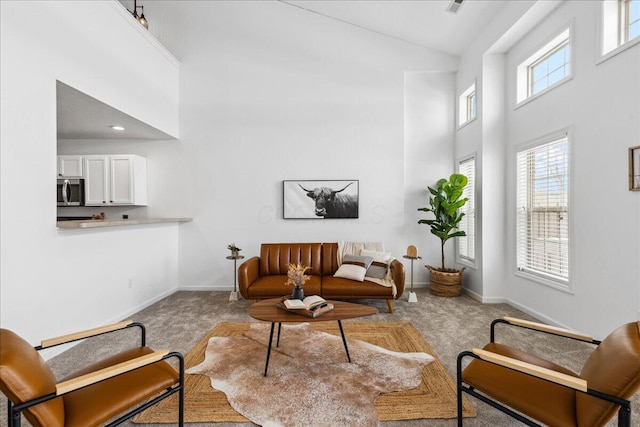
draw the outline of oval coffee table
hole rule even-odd
[[[264,376],[267,376],[268,365],[271,352],[275,323],[279,323],[277,343],[278,347],[279,343],[281,323],[299,323],[306,322],[337,321],[339,326],[348,361],[351,362],[346,339],[344,333],[341,321],[347,319],[355,318],[373,315],[378,313],[377,308],[363,305],[339,301],[328,300],[327,302],[333,304],[334,309],[319,316],[314,318],[299,314],[277,307],[276,303],[280,302],[282,298],[274,298],[257,302],[251,305],[247,310],[249,315],[254,319],[271,322],[270,336],[265,366]]]

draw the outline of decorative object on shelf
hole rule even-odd
[[[629,148],[629,191],[640,191],[640,146],[637,146]]]
[[[418,211],[434,213],[434,219],[421,219],[417,223],[429,225],[431,233],[441,239],[441,268],[437,268],[427,265],[430,273],[430,293],[439,296],[459,296],[461,292],[461,281],[464,268],[459,270],[445,268],[444,248],[446,241],[452,238],[466,236],[466,232],[456,229],[465,213],[459,213],[459,209],[467,202],[468,198],[462,198],[464,188],[468,181],[466,176],[454,173],[447,179],[443,178],[438,181],[436,189],[428,187],[430,194],[429,207],[419,208]]]
[[[104,220],[106,216],[105,213],[106,212],[101,212],[98,214],[92,215],[92,219],[95,220]]]
[[[144,7],[142,4],[141,6],[137,6],[137,0],[134,0],[134,7],[133,11],[129,11],[137,21],[147,29],[149,28],[148,22],[145,17],[144,12]],[[139,16],[137,13],[137,9],[139,8],[141,9],[141,13]]]
[[[237,261],[245,258],[237,252],[242,249],[235,248],[235,244],[233,244],[228,246],[229,250],[232,247],[236,249],[235,254],[232,249],[232,255],[225,258],[234,261],[234,279],[233,284],[234,288],[229,297],[229,301],[238,301],[238,292],[236,287],[237,281]]]
[[[304,297],[304,291],[302,287],[310,278],[310,276],[303,274],[307,271],[311,269],[311,267],[303,265],[299,263],[297,264],[288,264],[287,280],[285,284],[294,286],[291,297],[293,299],[298,299],[302,300]]]
[[[232,243],[227,246],[228,249],[231,250],[231,255],[232,257],[236,257],[239,256],[239,251],[243,250],[235,246],[235,243]]]
[[[411,260],[411,287],[408,299],[408,302],[417,302],[417,298],[416,294],[413,290],[413,264],[414,260],[422,258],[417,254],[417,248],[411,244],[407,249],[407,254],[402,257]]]
[[[359,180],[309,181],[298,180],[300,181],[283,181],[283,219],[304,219],[359,218]]]

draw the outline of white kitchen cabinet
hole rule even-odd
[[[146,206],[148,202],[147,195],[146,158],[135,155],[92,155],[85,157],[85,206],[94,206],[133,205]]]
[[[62,155],[57,157],[57,170],[58,178],[83,178],[83,156],[73,155]]]

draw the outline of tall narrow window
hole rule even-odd
[[[476,102],[477,98],[476,93],[475,82],[467,88],[459,97],[458,102],[459,118],[458,123],[459,127],[463,126],[468,123],[472,121],[476,118],[477,111],[476,106]]]
[[[567,28],[556,36],[518,66],[517,71],[517,102],[520,103],[530,98],[567,80],[571,77],[571,51],[570,28]]]
[[[538,145],[517,151],[517,270],[528,273],[546,278],[566,286],[569,279],[569,142],[566,132],[543,141]]]
[[[466,236],[457,238],[458,248],[458,254],[461,260],[466,260],[471,262],[475,262],[475,177],[476,173],[475,156],[472,156],[460,161],[458,165],[458,173],[465,175],[468,180],[467,186],[464,188],[462,198],[469,198],[465,205],[461,208],[460,212],[465,214],[459,225],[459,229],[466,232]]]

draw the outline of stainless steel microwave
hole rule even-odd
[[[84,206],[84,179],[57,179],[57,206]]]

